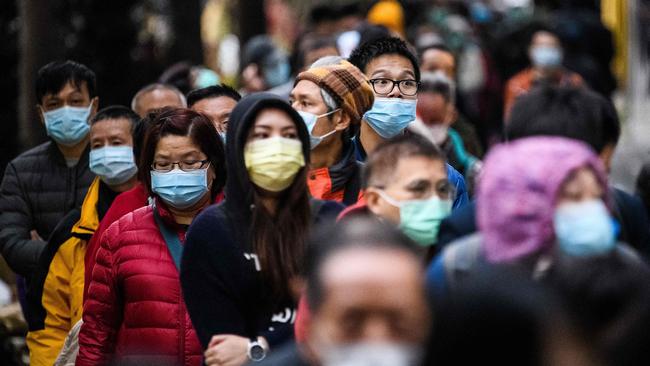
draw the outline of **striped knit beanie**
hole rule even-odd
[[[312,68],[300,73],[296,79],[296,84],[302,80],[308,80],[313,82],[330,94],[344,111],[351,117],[351,123],[355,124],[359,123],[364,113],[372,107],[374,100],[374,94],[366,76],[356,67],[347,61],[343,61],[339,64]]]

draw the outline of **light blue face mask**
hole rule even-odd
[[[226,143],[227,132],[218,132],[219,135],[224,145],[224,148]]]
[[[290,66],[288,62],[284,60],[281,60],[269,66],[264,68],[264,77],[268,88],[272,88],[276,87],[285,83],[289,80],[290,74]]]
[[[177,168],[168,172],[164,172],[151,171],[151,179],[152,191],[158,195],[166,204],[178,209],[184,209],[189,208],[196,204],[208,192],[207,181],[207,168],[186,172]]]
[[[312,113],[303,111],[297,111],[300,115],[305,123],[310,135],[310,148],[313,150],[324,140],[335,133],[336,133],[336,130],[333,130],[321,136],[313,136],[313,130],[319,118],[327,116],[332,114],[338,111],[340,109],[337,109],[320,115],[316,115]]]
[[[562,61],[562,52],[559,48],[550,46],[537,46],[532,49],[531,54],[531,60],[534,65],[540,67],[556,67],[561,65]]]
[[[562,204],[556,211],[554,217],[554,224],[555,232],[558,244],[561,250],[569,255],[580,256],[600,255],[609,252],[614,248],[616,243],[615,226],[614,222],[607,208],[602,200],[597,199],[578,203]]]
[[[196,77],[194,81],[194,88],[199,89],[211,86],[218,85],[220,81],[219,75],[212,70],[207,68],[201,67],[198,71]]]
[[[91,150],[89,156],[89,166],[91,171],[98,176],[105,183],[109,185],[118,185],[126,182],[133,177],[137,172],[137,167],[135,163],[132,146],[106,146],[104,147]]]
[[[381,98],[375,98],[373,106],[370,110],[365,113],[364,118],[368,123],[382,138],[387,139],[394,137],[401,133],[409,124],[415,120],[416,116],[416,108],[417,100],[394,98]]]
[[[87,107],[76,107],[66,106],[43,113],[47,134],[56,142],[63,145],[70,146],[77,144],[81,141],[88,135],[90,128],[88,120],[93,104],[92,103]]]

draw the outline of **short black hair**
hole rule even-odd
[[[394,54],[402,56],[408,59],[411,63],[413,67],[416,81],[420,81],[420,75],[419,64],[414,52],[411,49],[406,42],[399,38],[395,37],[386,37],[362,44],[353,50],[348,60],[350,62],[365,73],[367,65],[373,60],[381,56],[386,55]]]
[[[616,145],[621,133],[620,122],[613,104],[602,96],[584,87],[577,87],[540,85],[527,94],[519,97],[515,102],[506,127],[506,136],[508,140],[541,135],[566,137],[582,141],[591,146],[598,154],[609,145]]]
[[[374,250],[388,249],[402,251],[410,254],[419,259],[416,245],[397,228],[391,225],[386,225],[372,218],[355,217],[336,224],[330,223],[317,227],[311,234],[306,250],[303,273],[307,283],[307,301],[311,310],[317,310],[323,302],[324,288],[322,281],[322,269],[327,260],[340,251],[353,248],[370,248]]]
[[[374,186],[380,187],[384,185],[395,171],[396,166],[401,159],[417,156],[421,156],[436,160],[446,161],[444,153],[429,140],[421,135],[415,134],[404,134],[384,142],[377,147],[369,156],[363,171],[363,182],[365,187]]]
[[[38,71],[35,85],[36,95],[38,103],[42,103],[42,98],[49,94],[57,94],[68,82],[72,82],[75,87],[80,88],[83,83],[85,83],[91,100],[96,96],[96,76],[94,72],[86,66],[80,63],[70,60],[64,61],[53,61],[44,66]]]
[[[129,108],[124,106],[118,105],[113,105],[104,108],[98,111],[93,117],[90,121],[90,126],[104,120],[113,119],[119,119],[123,118],[128,120],[131,124],[133,132],[141,120],[139,116],[133,111]]]
[[[224,97],[228,97],[238,102],[241,98],[241,95],[233,88],[225,84],[221,84],[219,85],[215,85],[193,90],[188,93],[187,98],[187,104],[189,109],[197,102],[204,99],[213,98]]]

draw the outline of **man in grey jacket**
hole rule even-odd
[[[45,241],[58,223],[70,210],[80,207],[93,177],[88,165],[88,120],[97,112],[98,102],[94,72],[82,64],[71,61],[49,63],[39,70],[36,83],[39,116],[47,131],[50,140],[23,153],[8,164],[0,188],[0,252],[13,271],[29,280],[30,273],[34,271],[39,257],[45,245]]]

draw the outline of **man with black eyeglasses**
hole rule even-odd
[[[354,50],[348,60],[360,69],[368,78],[375,95],[375,100],[372,108],[365,113],[358,133],[354,140],[358,160],[365,161],[368,154],[372,153],[382,142],[403,134],[407,126],[415,120],[418,89],[420,81],[420,72],[417,58],[404,41],[395,37],[387,37],[363,44]],[[447,174],[457,193],[454,208],[459,207],[469,201],[463,176],[447,164]]]

